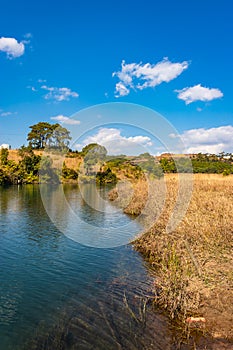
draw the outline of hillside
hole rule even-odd
[[[130,179],[134,181],[147,175],[158,178],[162,177],[168,173],[196,173],[219,174],[228,175],[233,174],[233,155],[224,153],[217,155],[211,154],[181,155],[163,154],[159,157],[155,157],[147,153],[142,154],[138,156],[108,156],[105,147],[97,144],[91,144],[84,147],[81,152],[74,152],[70,151],[64,155],[60,152],[54,151],[48,154],[42,150],[38,150],[28,147],[23,147],[18,150],[10,150],[2,149],[0,153],[1,158],[0,163],[0,184],[9,183],[27,183],[50,182],[77,181],[78,177],[81,181],[85,182],[96,181],[102,184],[111,182],[115,183],[119,179]]]

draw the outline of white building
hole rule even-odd
[[[0,149],[9,149],[7,150],[11,149],[11,146],[9,144],[2,144],[1,146],[0,144]]]

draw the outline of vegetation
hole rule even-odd
[[[83,156],[85,172],[85,175],[89,176],[90,175],[94,175],[97,173],[96,169],[99,164],[99,168],[103,164],[107,154],[107,151],[105,147],[94,143],[88,145],[84,147],[81,153]]]
[[[31,183],[39,181],[38,180],[39,170],[41,158],[41,156],[37,155],[35,155],[31,146],[27,147],[23,146],[19,149],[18,153],[21,158],[21,162],[20,160],[19,165],[21,171],[20,173],[20,177],[18,180],[21,182]]]
[[[52,159],[48,156],[43,156],[41,159],[39,173],[40,178],[38,180],[43,183],[50,183],[55,184],[60,182],[59,169],[53,168],[53,163]]]
[[[142,171],[154,177],[159,178],[163,176],[163,170],[161,166],[157,160],[152,156],[148,153],[143,153],[145,154],[141,154],[139,157],[135,158],[135,160],[140,167],[141,167]]]
[[[41,182],[49,182],[56,183],[60,181],[58,172],[56,170],[52,165],[53,163],[51,158],[47,156],[41,156],[35,153],[31,145],[27,146],[28,147],[22,146],[18,151],[18,162],[12,160],[8,160],[6,156],[5,150],[1,150],[0,181],[0,185],[9,184],[29,184]]]
[[[2,149],[0,157],[1,162],[0,167],[0,184],[38,183],[39,181],[56,183],[60,181],[61,174],[53,166],[53,160],[47,156],[41,156],[40,154],[36,154],[35,151],[46,149],[60,151],[62,155],[67,152],[70,139],[71,139],[69,131],[58,124],[52,124],[45,122],[40,122],[29,127],[32,129],[28,134],[28,138],[27,139],[29,142],[28,146],[22,146],[18,151],[18,157],[17,161],[12,160],[8,160],[9,152],[7,149]],[[72,169],[64,167],[62,173],[63,178],[77,178],[77,173]]]
[[[22,183],[24,182],[29,183],[33,183],[37,179],[39,167],[40,157],[35,155],[30,147],[26,147],[22,146],[18,152],[20,160],[18,163],[8,159],[9,151],[4,149],[1,150],[1,167],[0,184],[9,184]]]
[[[82,157],[90,156],[94,155],[95,159],[96,157],[99,158],[104,159],[106,157],[107,153],[107,151],[105,147],[100,145],[96,143],[92,143],[85,146],[80,153]]]
[[[123,179],[129,179],[133,180],[138,179],[144,176],[143,172],[140,166],[134,163],[133,161],[126,158],[118,157],[112,157],[111,159],[106,161],[106,167],[108,167],[112,171],[117,174],[118,179],[122,180]]]
[[[158,179],[169,173],[213,173],[227,175],[233,174],[233,155],[230,153],[221,153],[217,155],[211,154],[202,154],[192,155],[188,157],[166,154],[159,157],[154,157],[147,152],[135,157],[128,157],[124,155],[114,156],[108,156],[106,148],[96,143],[92,143],[84,147],[81,152],[69,150],[69,143],[71,139],[69,130],[57,124],[51,124],[47,122],[40,122],[30,127],[31,131],[28,134],[27,140],[29,141],[28,146],[22,146],[18,151],[18,159],[9,159],[10,152],[6,149],[2,149],[0,153],[0,184],[31,183],[43,182],[76,181],[79,176],[80,181],[87,182],[91,182],[95,181],[99,184],[113,183],[114,184],[119,180],[130,180],[135,183],[139,180],[145,180],[146,177]],[[140,208],[135,211],[134,206],[128,208],[130,213],[136,214]],[[54,154],[50,159],[46,159],[47,153]],[[63,165],[59,163],[58,158],[63,161]],[[128,209],[124,210],[128,213]]]
[[[223,152],[218,155],[212,154],[201,154],[201,153],[191,156],[192,169],[193,173],[201,173],[218,174],[222,174],[226,175],[233,174],[233,155],[230,153],[225,153]],[[164,173],[177,173],[177,169],[176,165],[177,163],[179,168],[179,172],[190,172],[189,160],[186,156],[186,158],[182,157],[176,158],[176,164],[174,160],[172,156],[166,157],[160,159],[160,163]]]
[[[71,139],[70,134],[68,130],[57,123],[55,124],[51,124],[47,122],[40,122],[36,124],[31,126],[30,125],[31,130],[28,134],[27,140],[28,140],[31,147],[35,149],[43,149],[46,147],[62,150],[65,149],[66,151],[68,150],[69,140]]]
[[[133,242],[135,249],[142,253],[155,273],[156,277],[154,284],[154,305],[166,309],[171,318],[175,320],[186,339],[195,331],[201,332],[201,334],[209,333],[216,339],[227,339],[233,341],[232,325],[233,305],[233,294],[232,253],[233,243],[232,236],[233,232],[232,223],[233,201],[233,176],[225,176],[214,174],[194,174],[194,189],[187,213],[182,221],[173,232],[167,233],[166,228],[168,221],[172,214],[178,193],[179,180],[176,174],[165,175],[166,191],[165,205],[150,228]],[[159,192],[155,191],[154,199],[148,197],[148,191],[145,181],[139,180],[137,186],[134,186],[134,194],[129,194],[130,198],[123,201],[128,205],[122,208],[127,212],[129,207],[138,215],[142,213],[149,199],[154,207],[159,204]],[[119,201],[119,194],[112,192],[109,194]],[[160,189],[158,182],[162,180],[154,180],[154,188]],[[146,215],[141,215],[140,218],[146,225]],[[127,197],[127,188],[120,190]]]
[[[65,163],[64,161],[62,169],[62,177],[65,179],[71,180],[69,179],[76,180],[78,177],[78,172],[71,168],[68,168]]]
[[[57,124],[39,123],[33,126],[28,136],[29,144],[18,149],[18,161],[10,159],[11,152],[3,148],[0,152],[0,185],[9,184],[45,182],[75,181],[79,178],[83,182],[95,181],[100,185],[120,183],[110,193],[110,199],[114,200],[127,214],[140,216],[146,232],[133,242],[136,249],[143,254],[151,268],[156,271],[156,279],[154,283],[154,304],[166,309],[172,319],[176,320],[187,337],[192,329],[204,332],[206,328],[213,337],[233,339],[232,327],[233,301],[232,249],[233,175],[233,155],[229,153],[192,155],[188,157],[167,155],[156,158],[147,153],[134,157],[121,156],[113,157],[108,156],[105,147],[95,144],[86,145],[81,152],[68,152],[69,132]],[[183,220],[173,232],[167,234],[166,227],[177,199],[179,182],[177,172],[190,173],[190,158],[194,176],[194,189],[188,210]],[[47,146],[67,153],[67,157],[62,157],[61,170],[56,170],[55,157],[51,157],[42,152]],[[154,224],[147,223],[147,212],[154,212]],[[165,205],[162,201],[163,181],[165,181],[166,188]]]
[[[81,152],[73,152],[69,150],[66,155],[62,169],[54,176],[57,171],[55,165],[50,164],[51,169],[53,168],[54,173],[49,172],[45,177],[45,169],[41,165],[42,153],[38,154],[39,150],[34,147],[30,141],[28,146],[22,146],[18,151],[18,161],[9,160],[9,151],[3,148],[0,153],[0,184],[9,183],[34,183],[39,181],[39,168],[40,170],[40,180],[48,182],[51,178],[53,182],[56,177],[60,177],[60,180],[70,181],[74,181],[78,179],[80,170],[81,174],[80,180],[85,182],[96,181],[100,184],[109,183],[109,182],[116,183],[117,180],[129,179],[133,182],[146,177],[159,178],[163,177],[164,173],[177,173],[177,166],[179,171],[185,173],[193,171],[195,173],[213,173],[222,174],[226,176],[233,173],[233,159],[231,154],[211,155],[203,154],[192,155],[190,167],[190,160],[186,157],[180,157],[175,160],[170,156],[162,157],[158,160],[154,157],[147,153],[134,157],[119,156],[115,157],[108,156],[105,147],[97,144],[92,144],[85,146]],[[67,134],[58,128],[57,130],[56,137],[50,140],[50,146],[49,150],[58,150],[62,158],[67,149]],[[80,169],[80,163],[84,164]],[[73,162],[69,161],[73,158]],[[72,165],[68,166],[69,162]]]
[[[1,151],[0,157],[1,165],[5,166],[6,164],[7,166],[9,152],[8,149],[4,148],[2,148]]]
[[[97,184],[103,185],[108,184],[116,184],[117,182],[117,176],[113,173],[112,172],[110,168],[107,168],[106,171],[97,172],[96,176],[96,180]]]

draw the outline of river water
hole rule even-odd
[[[39,186],[35,185],[0,187],[1,218],[0,227],[0,350],[31,349],[99,349],[103,350],[120,349],[172,349],[169,327],[164,316],[151,310],[150,298],[153,287],[153,280],[141,256],[128,245],[124,244],[113,247],[101,248],[96,245],[85,245],[64,235],[66,227],[70,230],[71,226],[82,233],[81,240],[93,236],[93,228],[89,233],[84,223],[116,229],[117,225],[126,227],[122,234],[127,236],[127,227],[137,226],[130,218],[120,212],[114,211],[111,217],[111,203],[106,204],[109,210],[107,215],[92,209],[83,199],[77,186],[71,185],[60,185],[53,189],[53,195],[63,190],[68,201],[75,203],[75,210],[83,220],[70,220],[69,224],[63,228],[63,234],[49,218],[43,204]],[[62,222],[67,222],[67,212],[55,201],[56,210]],[[49,186],[42,189],[50,190]]]

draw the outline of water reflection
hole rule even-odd
[[[69,239],[56,228],[45,211],[38,186],[29,185],[21,187],[0,188],[1,212],[0,237],[0,328],[1,350],[24,349],[57,349],[56,337],[61,336],[67,349],[74,344],[74,349],[118,349],[154,349],[167,348],[171,338],[165,336],[167,329],[166,321],[158,315],[149,312],[146,325],[141,321],[140,306],[145,295],[149,295],[152,281],[149,277],[140,256],[128,246],[108,249],[100,249],[83,246]],[[64,229],[88,235],[93,239],[96,232],[91,232],[86,229],[95,226],[96,221],[104,227],[108,227],[121,221],[125,227],[130,219],[120,213],[115,214],[111,220],[106,213],[100,215],[84,203],[77,187],[65,185],[63,189],[61,185],[44,187],[44,193],[51,205],[51,213],[56,216]],[[64,201],[60,201],[60,191],[64,191],[67,202],[71,205],[73,210],[81,219],[77,222]],[[139,321],[133,320],[130,310],[134,312]]]
[[[67,187],[59,186],[51,186],[41,185],[40,188],[43,201],[46,211],[51,220],[57,228],[69,238],[84,245],[101,248],[106,248],[120,246],[129,243],[141,229],[137,222],[122,214],[111,204],[103,199],[100,195],[96,196],[95,185],[85,185],[81,192],[77,191],[75,196]],[[120,215],[121,220],[118,219]]]

